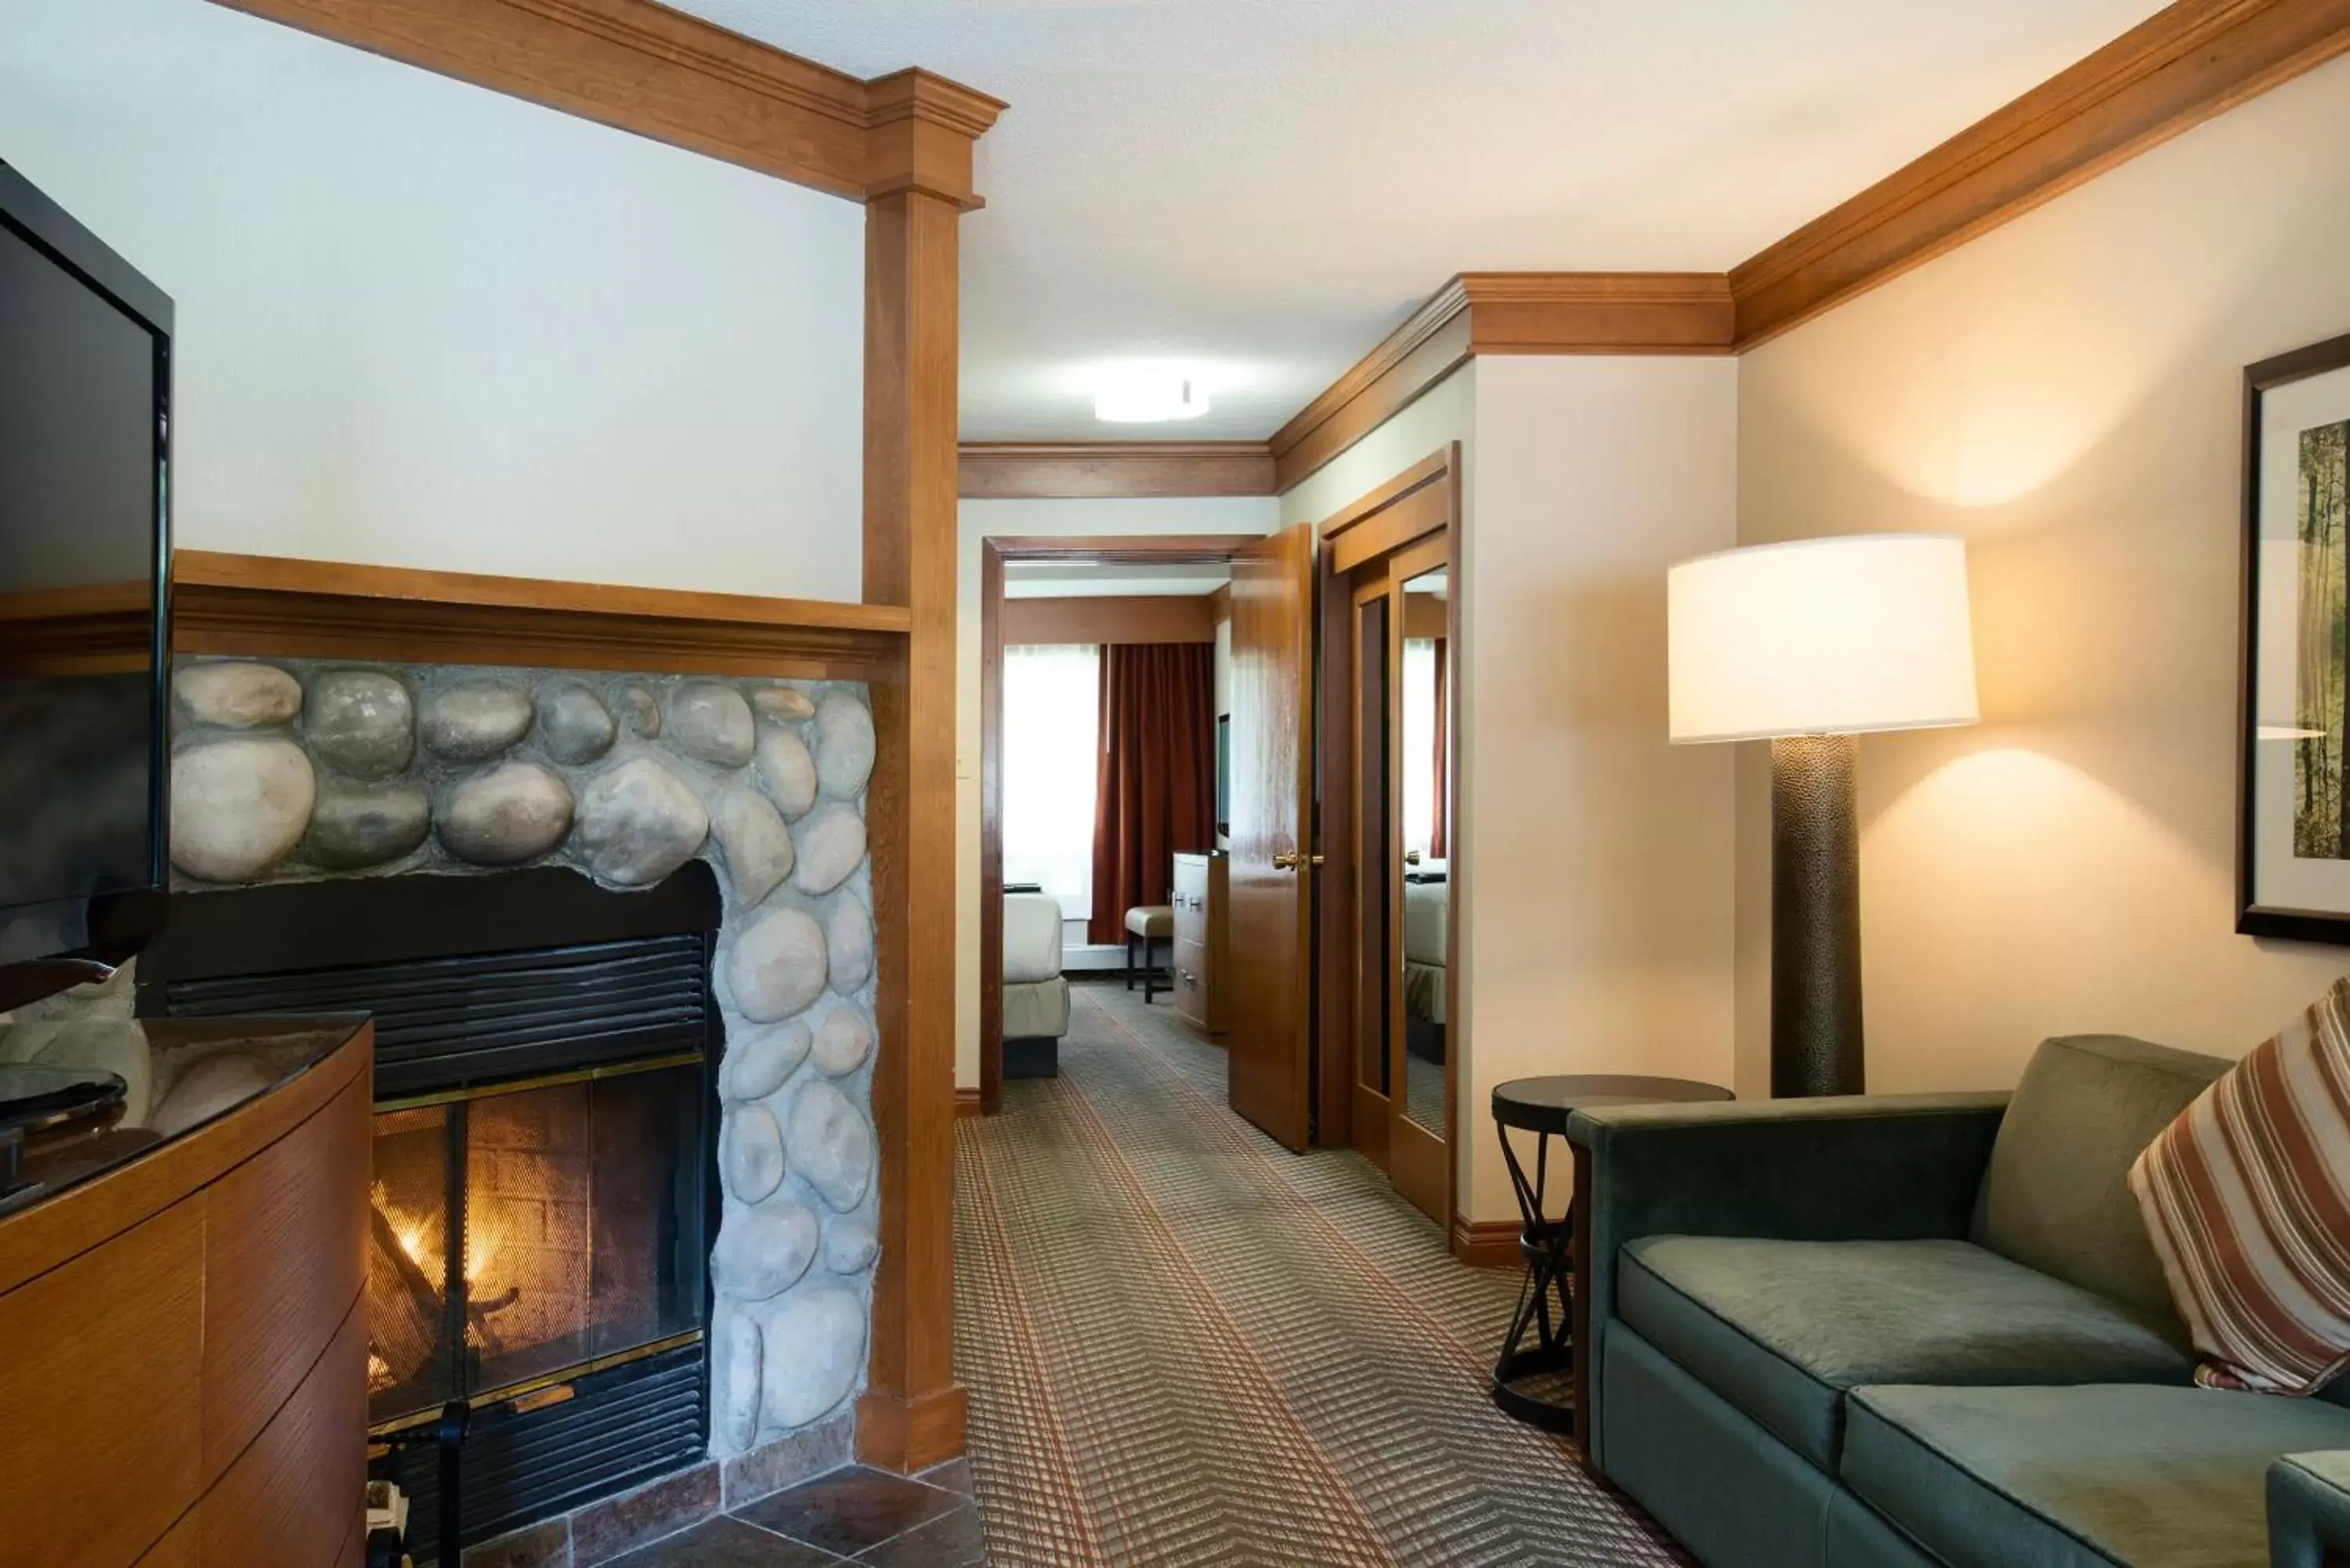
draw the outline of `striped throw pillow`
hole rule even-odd
[[[2350,977],[2345,977],[2292,1026],[2259,1046],[2215,1082],[2151,1142],[2127,1175],[2174,1300],[2202,1357],[2196,1381],[2207,1386],[2291,1396],[2311,1395],[2350,1363]]]

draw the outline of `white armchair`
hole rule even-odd
[[[1057,1041],[1068,1032],[1071,1012],[1069,984],[1063,972],[1063,914],[1055,899],[1041,894],[1007,894],[1003,901],[1003,1075],[1007,1078],[1057,1075]]]

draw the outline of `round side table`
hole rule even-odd
[[[1529,1378],[1555,1379],[1571,1374],[1574,1216],[1545,1218],[1550,1138],[1564,1137],[1568,1118],[1577,1109],[1599,1106],[1729,1100],[1732,1094],[1721,1086],[1666,1077],[1600,1075],[1526,1077],[1500,1084],[1492,1091],[1492,1108],[1522,1219],[1520,1251],[1529,1272],[1492,1376],[1492,1397],[1499,1408],[1534,1426],[1570,1435],[1575,1427],[1573,1406],[1513,1386]],[[1512,1128],[1535,1134],[1532,1180],[1509,1135]],[[1530,1330],[1536,1343],[1524,1344]]]

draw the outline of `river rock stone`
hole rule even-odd
[[[534,718],[534,706],[527,691],[511,682],[494,679],[463,680],[425,698],[421,726],[425,745],[438,756],[457,761],[482,761],[508,750],[528,732]]]
[[[857,1293],[837,1287],[825,1286],[794,1292],[765,1322],[763,1337],[770,1345],[792,1346],[791,1354],[764,1356],[761,1413],[761,1426],[768,1430],[797,1428],[814,1422],[846,1398],[865,1364],[867,1322],[865,1307]]]
[[[360,869],[407,856],[423,843],[431,825],[431,801],[423,786],[405,780],[356,784],[329,783],[320,790],[305,844],[307,857],[321,867],[337,870]]]
[[[330,764],[357,778],[385,778],[406,769],[414,755],[415,708],[406,687],[394,676],[376,670],[343,670],[320,674],[311,680],[306,696],[303,726],[314,751]]]
[[[570,791],[562,779],[540,764],[515,760],[464,779],[449,791],[438,813],[437,834],[442,845],[458,858],[481,866],[513,866],[530,860],[555,849],[570,828],[574,808]]]
[[[244,730],[289,722],[300,711],[304,694],[298,681],[288,672],[267,664],[230,660],[184,666],[174,671],[172,689],[190,718],[198,722]]]
[[[731,686],[713,681],[699,680],[682,683],[671,696],[664,729],[671,745],[687,755],[721,767],[740,767],[752,762],[756,731],[750,707],[741,693]]]
[[[727,1109],[722,1129],[720,1164],[727,1192],[743,1203],[758,1203],[780,1187],[785,1171],[785,1149],[780,1128],[772,1112],[758,1105],[739,1105]]]
[[[852,1275],[861,1272],[874,1262],[879,1251],[878,1235],[869,1221],[856,1217],[837,1217],[824,1230],[823,1255],[827,1267],[836,1274]]]
[[[831,1209],[843,1213],[855,1209],[865,1194],[875,1167],[876,1150],[872,1130],[863,1116],[832,1083],[819,1079],[805,1085],[794,1098],[789,1117],[788,1143],[794,1167]]]
[[[661,711],[658,702],[650,690],[641,684],[632,683],[623,687],[618,694],[618,703],[635,734],[648,740],[658,738],[662,731]]]
[[[617,724],[611,712],[595,692],[577,680],[554,680],[541,690],[536,705],[541,742],[550,759],[568,766],[589,763],[608,752],[616,739]]]
[[[855,896],[844,896],[826,921],[828,980],[834,990],[843,996],[853,996],[872,975],[874,963],[874,933],[870,917]]]
[[[720,794],[712,815],[712,830],[719,844],[737,903],[746,907],[763,902],[792,870],[795,856],[791,836],[776,808],[764,796],[746,787],[733,786]]]
[[[742,1301],[765,1301],[779,1294],[804,1276],[819,1248],[819,1229],[816,1214],[806,1206],[785,1198],[726,1216],[711,1261],[717,1287]]]
[[[819,1071],[828,1076],[841,1076],[856,1071],[868,1057],[875,1040],[874,1028],[857,1006],[846,1005],[835,1007],[816,1032],[812,1043],[813,1057]]]
[[[745,1032],[740,1039],[729,1039],[723,1053],[719,1084],[722,1098],[733,1102],[758,1100],[775,1092],[810,1053],[812,1039],[807,1024],[794,1020]]]
[[[751,701],[761,714],[777,723],[798,723],[812,718],[815,712],[815,704],[806,693],[794,688],[779,686],[761,689],[752,694]]]
[[[809,812],[817,794],[817,774],[814,759],[801,735],[792,730],[770,730],[761,736],[756,751],[756,772],[762,788],[786,817],[796,818]]]
[[[761,1336],[756,1318],[721,1301],[714,1314],[712,1362],[713,1433],[723,1451],[740,1452],[751,1447],[756,1439],[761,1376]]]
[[[824,933],[811,916],[795,909],[772,909],[755,916],[736,940],[726,971],[735,1008],[753,1023],[776,1023],[803,1011],[823,992],[827,970]]]
[[[581,793],[573,843],[583,865],[598,880],[620,888],[656,884],[691,857],[709,836],[710,818],[691,785],[650,756],[637,756],[598,774]]]
[[[795,836],[794,885],[810,895],[825,894],[847,880],[865,859],[868,834],[862,815],[852,805],[834,804],[810,815],[799,824]]]
[[[317,781],[311,763],[297,746],[285,739],[241,737],[182,748],[172,757],[170,793],[172,862],[183,873],[216,884],[261,879],[293,850],[307,826],[317,795]]]
[[[870,714],[863,703],[844,692],[828,693],[817,706],[815,717],[815,751],[819,782],[824,794],[842,800],[852,797],[866,785],[875,761],[875,732]]]

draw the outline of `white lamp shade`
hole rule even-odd
[[[1669,573],[1670,735],[1677,743],[1966,724],[1978,719],[1963,540],[1940,535],[1882,535],[1817,539],[1728,551],[1681,563]]]

